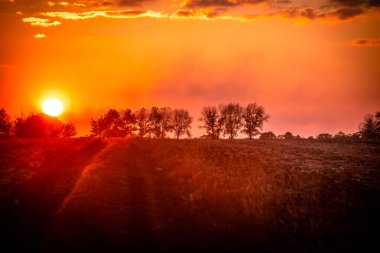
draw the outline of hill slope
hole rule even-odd
[[[337,251],[374,246],[379,248],[375,241],[380,239],[378,214],[380,210],[380,147],[376,144],[297,141],[156,140],[150,139],[110,140],[104,141],[85,138],[69,140],[2,141],[0,148],[0,221],[8,236],[1,239],[8,249],[32,249],[49,252],[102,252],[106,251],[159,252],[186,252],[279,251],[300,252]]]

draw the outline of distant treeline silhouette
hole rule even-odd
[[[184,135],[191,137],[190,128],[193,120],[188,111],[183,109],[172,109],[169,107],[164,107],[160,108],[156,107],[152,107],[150,110],[142,108],[134,112],[129,109],[118,111],[114,109],[110,109],[106,114],[97,119],[91,119],[90,126],[91,124],[90,132],[91,136],[102,137],[126,137],[134,135],[137,135],[141,137],[145,137],[166,138],[168,133],[173,132],[175,137],[177,139]]]
[[[142,108],[134,112],[129,109],[118,111],[112,108],[104,115],[97,119],[91,119],[91,127],[90,132],[92,136],[101,137],[125,137],[135,135],[142,137],[166,138],[169,133],[173,133],[174,137],[178,139],[182,136],[187,135],[190,139],[191,135],[190,130],[193,120],[188,111],[184,109],[172,109],[169,107],[153,107],[150,109]],[[250,139],[259,134],[264,122],[270,117],[265,114],[263,107],[253,103],[244,107],[237,103],[229,103],[227,104],[221,104],[217,107],[213,106],[207,106],[202,109],[199,120],[202,124],[201,128],[205,129],[206,133],[203,138],[217,139],[226,136],[230,139],[235,138],[239,132],[247,135]]]
[[[193,120],[188,111],[184,109],[172,109],[169,107],[153,107],[149,109],[143,108],[133,112],[131,109],[119,110],[111,109],[103,115],[98,118],[91,119],[90,124],[90,135],[94,137],[106,138],[113,137],[121,137],[136,136],[152,138],[168,138],[171,133],[177,140],[183,136],[191,137],[190,131]],[[210,139],[217,139],[224,138],[235,139],[239,134],[245,134],[247,138],[251,139],[259,135],[261,140],[281,139],[290,140],[305,139],[298,135],[294,135],[290,132],[277,136],[272,132],[261,132],[264,124],[269,118],[263,107],[253,103],[243,106],[238,103],[229,103],[216,106],[206,106],[202,108],[198,119],[201,124],[199,127],[205,130],[205,134],[199,138]],[[77,132],[75,126],[71,123],[63,123],[57,118],[48,116],[44,114],[31,114],[26,117],[22,116],[18,117],[12,122],[5,109],[0,109],[0,138],[17,137],[31,138],[52,137],[56,138],[63,137],[70,137],[75,136]],[[306,139],[348,141],[369,140],[380,140],[380,111],[375,114],[369,114],[365,116],[363,122],[360,123],[358,132],[351,134],[346,134],[341,131],[334,135],[327,133],[321,133],[315,137],[311,136]]]
[[[53,117],[43,114],[31,114],[25,117],[21,116],[17,117],[12,124],[8,115],[4,109],[0,109],[0,138],[7,138],[12,136],[26,138],[37,138],[52,137],[56,138],[65,137],[71,137],[76,135],[77,133],[75,126],[71,123],[65,123],[61,122],[58,118]]]

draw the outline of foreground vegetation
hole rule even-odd
[[[108,139],[107,143],[98,139],[84,138],[77,139],[1,141],[0,150],[0,220],[3,230],[9,233],[1,239],[4,246],[13,249],[34,249],[50,252],[78,252],[121,251],[130,250],[134,252],[240,252],[245,250],[263,252],[329,252],[362,251],[371,247],[378,251],[380,198],[380,146],[376,143],[336,142],[297,140],[180,140],[158,139]]]

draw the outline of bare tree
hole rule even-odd
[[[145,108],[142,108],[140,109],[134,113],[136,122],[136,126],[138,133],[139,136],[144,137],[149,131],[149,114],[150,114],[149,110]]]
[[[223,134],[229,136],[229,139],[233,139],[238,133],[238,132],[242,125],[242,114],[243,110],[242,105],[241,107],[239,103],[230,103],[226,105],[221,104],[220,106],[219,106],[224,128],[223,129]]]
[[[207,137],[213,139],[218,139],[220,136],[223,126],[222,118],[221,118],[220,114],[214,106],[205,106],[207,107],[203,107],[199,121],[203,122],[203,125],[199,127],[205,128]]]
[[[192,117],[190,117],[189,113],[187,110],[181,109],[176,109],[173,111],[172,124],[173,129],[176,139],[178,139],[182,135],[187,134],[188,137],[191,137],[190,129],[192,121]]]
[[[255,103],[249,103],[244,109],[242,115],[243,122],[242,123],[243,128],[241,132],[247,134],[249,139],[251,139],[255,136],[259,134],[262,129],[264,121],[268,121],[269,115],[265,114],[264,108],[261,106],[259,106]]]
[[[151,126],[151,130],[156,138],[164,138],[168,132],[172,131],[172,112],[171,108],[167,107],[160,108],[154,107],[152,107],[150,113],[149,118],[149,122]]]
[[[11,128],[12,126],[10,119],[5,109],[1,108],[0,111],[0,138],[8,138],[10,135]]]

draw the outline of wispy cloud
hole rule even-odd
[[[30,23],[33,26],[37,26],[48,27],[61,25],[61,22],[59,21],[51,21],[50,19],[42,18],[33,17],[29,17],[27,18],[23,18],[22,21],[26,23]]]
[[[149,10],[145,11],[138,11],[130,9],[128,10],[103,11],[76,12],[49,12],[41,13],[41,15],[48,17],[55,18],[59,18],[71,20],[79,20],[90,19],[100,17],[120,19],[137,18],[144,17],[159,18],[168,17],[168,15],[163,13]]]

